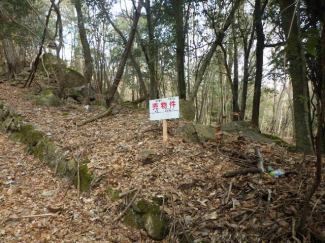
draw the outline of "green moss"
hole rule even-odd
[[[135,109],[138,108],[137,105],[131,102],[123,102],[122,104],[123,106],[131,109]]]
[[[26,141],[27,145],[31,146],[31,147],[36,145],[38,142],[39,141],[44,137],[44,134],[42,132],[35,130],[29,130],[26,135]]]
[[[168,201],[168,197],[166,196],[164,197],[156,197],[152,198],[152,201],[158,205],[161,206]]]
[[[63,159],[61,160],[60,160],[58,165],[57,172],[59,175],[63,175],[66,174],[67,170],[67,164],[65,160]]]
[[[105,101],[103,100],[96,100],[98,101],[94,101],[92,104],[97,106],[101,106],[105,107],[106,105]]]
[[[159,214],[160,212],[160,210],[159,205],[152,203],[150,203],[145,200],[140,200],[139,202],[138,200],[137,206],[140,211],[144,213],[151,213],[155,214],[155,213]]]
[[[44,161],[44,157],[47,151],[48,146],[48,142],[47,139],[42,139],[44,140],[39,141],[35,147],[33,151],[34,156],[42,161]]]
[[[121,192],[120,190],[116,190],[118,191],[113,191],[111,194],[111,200],[114,201],[120,199],[120,196],[119,196]]]
[[[182,243],[194,243],[195,239],[192,235],[184,234],[182,236],[181,234],[180,241]]]
[[[62,116],[68,116],[70,114],[67,112],[62,112]]]
[[[21,133],[25,136],[27,136],[28,132],[31,132],[29,131],[33,130],[33,126],[29,124],[24,125],[21,129]]]
[[[294,148],[294,146],[284,141],[284,140],[277,136],[273,134],[261,134],[268,138],[272,139],[275,143],[281,146],[287,147],[290,148]]]
[[[83,164],[87,164],[91,162],[88,158],[87,158],[83,160],[82,163]]]
[[[19,132],[16,132],[12,133],[9,137],[12,141],[17,142],[24,142],[25,140],[25,138],[23,134]]]
[[[113,188],[109,186],[107,186],[106,191],[106,193],[111,194],[112,194],[113,190]]]
[[[56,95],[57,94],[56,90],[52,89],[46,89],[42,91],[41,94],[46,96],[49,95],[53,94]]]
[[[91,185],[92,179],[93,181],[93,176],[92,174],[88,172],[88,168],[86,164],[82,164],[79,168],[80,184],[80,189],[81,191],[85,191],[89,189]],[[73,183],[77,189],[78,185],[78,175],[76,175],[73,180]]]
[[[124,217],[124,221],[125,225],[126,225],[131,228],[138,229],[142,229],[143,227],[143,223],[140,215],[133,210],[131,209],[129,209],[126,213]]]
[[[164,216],[160,217],[160,214],[146,213],[142,218],[142,219],[144,223],[144,227],[150,237],[156,240],[163,240],[168,233],[168,224],[167,220]]]

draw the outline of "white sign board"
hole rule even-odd
[[[154,100],[150,100],[149,102],[149,106],[150,120],[161,120],[168,119],[179,118],[179,97],[171,97],[169,98],[160,99]]]

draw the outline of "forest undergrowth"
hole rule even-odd
[[[56,108],[35,105],[34,99],[37,86],[33,89],[23,89],[18,85],[13,86],[8,81],[0,85],[0,97],[29,123],[33,124],[36,129],[46,133],[69,157],[78,156],[89,159],[88,167],[97,177],[96,182],[89,191],[81,193],[79,199],[77,190],[65,180],[54,176],[54,172],[25,152],[22,144],[11,142],[6,134],[0,132],[0,239],[6,242],[154,242],[143,230],[129,229],[123,223],[123,219],[113,222],[128,205],[123,199],[112,200],[111,191],[126,192],[135,189],[139,191],[138,197],[149,201],[155,197],[166,198],[161,208],[169,216],[171,228],[168,236],[163,242],[200,242],[289,242],[298,241],[295,229],[298,223],[307,186],[313,183],[316,157],[289,152],[287,148],[271,143],[253,142],[238,134],[227,134],[216,131],[216,139],[203,144],[196,144],[188,142],[181,137],[178,129],[187,122],[180,120],[169,120],[169,142],[162,143],[161,123],[149,121],[147,110],[124,109],[118,114],[104,118],[79,128],[75,125],[78,121],[89,118],[105,110],[105,108],[92,105],[90,111],[80,104],[68,103]],[[325,219],[325,190],[323,182],[309,205],[306,242],[313,242],[315,235],[324,239]],[[269,167],[294,172],[277,177],[272,176],[268,173],[240,175],[230,178],[223,177],[224,173],[238,169],[256,167],[254,148],[258,146],[263,157],[265,168]],[[155,151],[149,163],[144,162],[140,154],[145,150]]]

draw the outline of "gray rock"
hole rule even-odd
[[[179,100],[180,104],[180,118],[181,118],[188,121],[194,121],[195,117],[195,108],[193,103],[192,102],[181,99]]]
[[[185,125],[180,129],[181,136],[182,135],[183,136],[185,140],[192,142],[200,143],[204,143],[208,141],[208,140],[212,140],[215,139],[215,132],[214,128],[210,126],[206,126],[202,124],[194,123],[189,123]]]
[[[156,240],[163,240],[166,236],[168,233],[168,223],[165,217],[163,215],[161,218],[159,214],[147,213],[142,217],[144,227],[146,231],[150,237]]]
[[[247,121],[234,121],[236,122],[232,122],[224,124],[221,127],[221,131],[227,132],[230,133],[238,133],[242,134],[243,137],[248,138],[254,141],[259,141],[272,143],[274,141],[268,138],[261,134],[260,129],[252,124],[251,122]]]
[[[49,93],[47,94],[46,94],[42,96],[38,99],[36,100],[36,104],[39,105],[49,106],[53,106],[55,107],[60,106],[61,103],[59,98],[54,94],[53,93]]]

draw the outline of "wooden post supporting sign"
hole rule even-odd
[[[168,139],[167,120],[164,119],[163,122],[163,142],[167,142]]]

